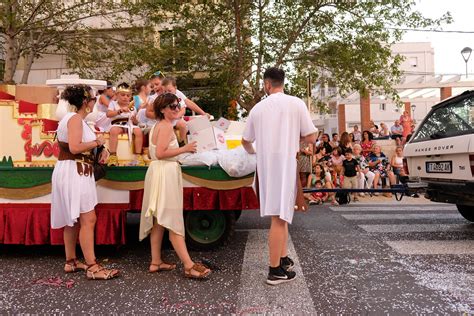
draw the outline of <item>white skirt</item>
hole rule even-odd
[[[77,169],[76,162],[72,160],[63,160],[56,163],[52,176],[51,220],[51,227],[54,229],[66,226],[74,226],[81,213],[86,213],[94,209],[97,204],[97,191],[94,176],[82,176],[78,174]]]

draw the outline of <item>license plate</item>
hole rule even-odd
[[[452,173],[452,161],[441,161],[437,162],[426,162],[426,172],[429,173]]]

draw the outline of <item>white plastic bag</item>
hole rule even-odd
[[[209,167],[213,165],[218,165],[217,151],[213,150],[214,151],[208,151],[200,153],[190,154],[185,154],[179,155],[178,160],[182,165],[193,166],[200,166],[205,165]]]
[[[227,174],[232,177],[242,177],[255,172],[256,168],[256,154],[248,154],[242,146],[239,146],[235,148],[230,150],[218,150],[218,163]]]

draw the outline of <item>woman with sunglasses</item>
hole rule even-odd
[[[141,213],[139,239],[142,240],[150,234],[151,252],[151,262],[149,268],[150,273],[175,270],[176,264],[164,262],[161,255],[161,248],[163,235],[166,228],[169,232],[169,238],[173,247],[184,266],[184,277],[198,279],[206,278],[212,272],[207,267],[200,263],[195,263],[190,257],[185,244],[185,232],[183,216],[183,189],[181,169],[176,156],[187,152],[192,153],[196,152],[196,142],[189,143],[180,148],[173,127],[173,122],[179,118],[180,108],[178,97],[170,92],[157,97],[153,104],[156,118],[160,121],[150,130],[149,150],[152,161],[149,166],[145,178],[144,194]]]
[[[94,250],[94,234],[96,219],[94,208],[97,203],[97,194],[92,164],[92,152],[98,147],[102,146],[105,142],[102,136],[97,136],[84,120],[91,111],[96,99],[92,94],[91,87],[82,85],[68,86],[61,96],[76,110],[67,114],[59,123],[57,131],[57,138],[59,143],[60,153],[52,175],[51,222],[52,229],[64,228],[64,242],[66,258],[64,269],[66,273],[85,271],[87,279],[100,279],[104,280],[113,278],[119,275],[119,271],[114,269],[106,269],[96,262]],[[76,246],[78,238],[85,259],[85,263],[77,260],[76,251]],[[100,160],[105,161],[108,150],[103,150]]]

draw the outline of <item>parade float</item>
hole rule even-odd
[[[58,121],[67,111],[67,104],[57,97],[66,85],[77,83],[87,84],[98,90],[105,87],[106,82],[95,80],[85,80],[74,78],[63,78],[48,81],[46,85],[39,86],[25,85],[0,85],[0,244],[42,245],[46,244],[57,245],[63,243],[62,230],[50,229],[51,175],[60,150],[55,138]],[[188,244],[194,248],[209,249],[223,244],[229,240],[233,234],[235,222],[243,210],[258,208],[258,201],[251,187],[253,180],[253,174],[237,178],[229,176],[220,166],[182,166],[184,188],[183,192],[185,224]],[[127,135],[122,135],[119,140],[118,153],[121,165],[107,168],[106,176],[97,182],[99,204],[97,206],[96,245],[122,245],[127,242],[127,238],[136,240],[137,236],[126,236],[127,214],[140,211],[143,193],[144,179],[147,167],[129,166],[132,156]],[[234,135],[224,139],[228,145],[235,146],[238,138]]]

